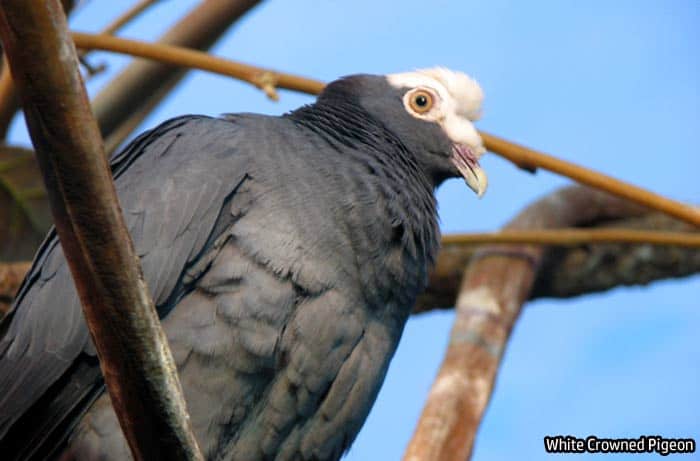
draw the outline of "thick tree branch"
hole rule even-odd
[[[47,188],[57,231],[81,300],[86,320],[100,359],[100,364],[112,402],[135,459],[140,460],[160,459],[189,460],[203,459],[191,430],[174,363],[147,288],[119,207],[97,125],[92,115],[78,67],[77,56],[68,33],[65,15],[58,0],[4,0],[0,5],[0,33],[15,83],[22,101],[28,126]]]
[[[447,352],[429,395],[415,432],[403,459],[409,461],[425,461],[438,459],[442,461],[463,461],[471,455],[475,435],[492,391],[499,364],[513,325],[517,318],[524,302],[530,297],[538,269],[543,261],[545,247],[520,245],[498,246],[494,245],[478,249],[464,276],[456,303],[456,315]],[[582,187],[571,187],[557,192],[531,205],[506,226],[505,230],[565,227],[590,224],[613,218],[639,216],[644,210],[625,201],[601,192]]]
[[[644,285],[657,280],[690,276],[700,272],[700,249],[692,249],[670,246],[615,244],[593,244],[584,243],[568,247],[548,247],[541,266],[530,299],[545,298],[564,298],[604,291],[622,285]],[[479,251],[479,247],[453,242],[450,235],[445,235],[435,268],[431,271],[428,288],[419,298],[414,310],[414,314],[436,309],[452,309],[455,303],[462,278],[473,255]],[[694,229],[690,225],[670,218],[660,213],[649,213],[639,217],[612,220],[607,223],[600,223],[595,229],[608,227],[647,230],[661,230],[683,232]]]
[[[20,110],[20,102],[16,93],[9,67],[3,55],[3,65],[0,71],[0,139],[5,139],[11,122],[16,113]],[[74,7],[76,2],[73,0],[62,0],[61,2],[66,12],[70,12]]]
[[[20,103],[17,96],[7,61],[6,57],[3,55],[3,64],[0,73],[0,139],[5,139],[12,120],[15,115],[20,108]]]
[[[700,272],[700,249],[692,249],[669,246],[605,244],[601,245],[582,245],[565,251],[561,248],[551,248],[546,254],[531,293],[531,299],[546,297],[553,298],[567,298],[606,290],[621,286],[644,285],[659,279],[684,277]],[[635,229],[663,229],[681,231],[691,230],[692,226],[670,218],[660,213],[651,213],[641,217],[627,219],[603,225],[617,226],[621,225]]]
[[[131,64],[104,89],[93,101],[93,109],[104,137],[107,152],[111,153],[135,130],[142,121],[185,75],[188,70],[157,62],[137,60]],[[232,24],[258,4],[261,0],[205,0],[182,19],[159,39],[159,43],[204,50],[210,48],[216,41]]]

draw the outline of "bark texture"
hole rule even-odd
[[[482,246],[475,251],[463,275],[456,302],[456,315],[447,352],[430,392],[413,437],[403,458],[407,461],[461,461],[470,458],[476,433],[493,389],[499,364],[514,324],[524,303],[531,298],[540,268],[545,267],[545,247],[528,245]],[[508,224],[505,229],[536,229],[593,225],[613,219],[625,219],[642,216],[647,212],[644,208],[608,194],[584,187],[577,186],[560,190],[532,204]],[[574,264],[569,272],[577,273],[579,264]]]
[[[91,336],[97,350],[105,382],[121,425],[136,460],[168,459],[177,460],[203,460],[191,429],[174,362],[147,288],[120,210],[97,124],[92,115],[78,65],[78,58],[69,34],[64,12],[58,0],[6,0],[0,4],[0,33],[44,179],[56,228],[78,292]]]

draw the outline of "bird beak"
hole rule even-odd
[[[453,151],[451,158],[452,162],[462,175],[467,185],[477,194],[480,199],[487,189],[488,181],[486,175],[480,166],[477,158],[473,151],[469,146],[462,144],[454,144]]]

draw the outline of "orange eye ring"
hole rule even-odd
[[[433,108],[434,104],[434,99],[433,95],[429,92],[425,90],[417,90],[410,94],[408,101],[410,108],[416,113],[422,115],[427,113]]]

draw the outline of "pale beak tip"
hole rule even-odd
[[[454,144],[451,160],[453,164],[462,176],[467,186],[473,190],[480,199],[486,191],[488,183],[487,176],[479,164],[478,156],[474,154],[475,149],[463,144]]]
[[[465,175],[465,181],[468,186],[476,193],[478,198],[481,199],[485,193],[487,189],[488,185],[488,179],[484,171],[479,167],[472,169],[471,175]]]

